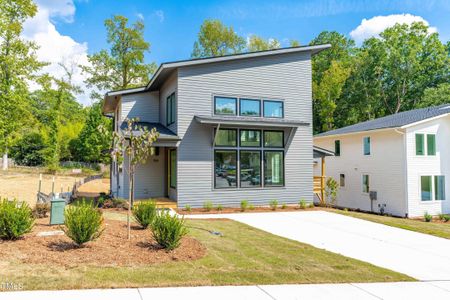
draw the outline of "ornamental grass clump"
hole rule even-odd
[[[276,200],[271,200],[269,203],[271,209],[275,211],[278,207],[278,201]]]
[[[240,207],[241,205],[241,210],[242,212],[246,211],[249,205],[249,204],[248,200],[243,200],[242,202],[241,200]]]
[[[153,222],[157,214],[156,202],[152,201],[145,201],[147,202],[142,202],[138,204],[133,207],[133,215],[136,221],[139,223],[141,227],[145,229],[149,227]]]
[[[21,237],[25,234],[31,231],[34,225],[34,219],[33,215],[32,210],[26,202],[22,202],[20,205],[16,200],[10,201],[6,199],[0,199],[0,239],[11,240],[15,240]]]
[[[425,212],[424,217],[425,222],[431,222],[433,217],[427,212]]]
[[[63,229],[66,235],[73,240],[76,245],[80,247],[87,242],[97,239],[103,233],[102,223],[103,225],[103,219],[101,211],[97,209],[90,203],[82,201],[75,205],[68,206],[65,212],[65,220]]]
[[[176,215],[171,216],[169,212],[162,212],[157,215],[151,227],[152,232],[154,238],[159,245],[164,248],[170,251],[178,247],[180,244],[182,237],[187,234],[187,229],[184,223],[184,218],[180,218]]]

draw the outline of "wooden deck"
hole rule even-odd
[[[169,208],[176,209],[177,207],[177,202],[164,197],[160,197],[162,198],[158,198],[152,199],[156,201],[157,207],[162,208]],[[135,202],[138,203],[142,201],[148,201],[148,199],[139,199]]]

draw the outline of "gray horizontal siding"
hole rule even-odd
[[[212,201],[215,205],[236,206],[244,199],[256,205],[267,205],[270,200],[276,199],[281,203],[296,203],[302,198],[312,202],[312,131],[311,126],[300,127],[296,132],[291,144],[286,148],[285,159],[285,187],[281,188],[221,190],[213,190],[213,154],[211,140],[211,127],[207,125],[201,125],[193,120],[194,115],[212,115],[213,106],[212,94],[280,99],[284,100],[285,119],[298,119],[311,123],[312,117],[311,88],[311,69],[309,53],[295,53],[268,57],[190,67],[180,68],[178,72],[178,134],[182,139],[178,151],[178,205],[182,207],[188,204],[194,207],[201,207],[205,201]]]
[[[139,118],[143,122],[152,122],[156,123],[160,122],[159,92],[148,92],[146,93],[142,93],[126,95],[122,96],[121,117],[121,122],[126,118]]]
[[[176,94],[176,108],[178,108],[177,81],[177,73],[175,70],[173,73],[167,80],[163,85],[160,90],[160,118],[161,122],[165,127],[167,123],[166,114],[166,109],[167,97],[171,95],[174,91]],[[176,117],[175,123],[172,124],[167,127],[172,131],[172,132],[177,133],[177,119]]]

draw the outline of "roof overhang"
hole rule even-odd
[[[296,120],[276,119],[272,118],[250,117],[241,117],[209,116],[195,116],[194,118],[198,123],[203,124],[216,125],[241,126],[247,126],[270,127],[293,128],[303,126],[309,126],[311,123]]]
[[[321,136],[313,136],[313,139],[319,139],[334,138],[343,136],[347,136],[360,134],[364,134],[377,133],[381,132],[394,130],[395,132],[403,128],[401,127],[390,127],[386,128],[383,128],[370,130],[360,131],[351,132],[347,133],[327,135]]]
[[[334,156],[335,154],[334,152],[320,147],[314,146],[313,147],[313,157],[315,158],[329,156]]]

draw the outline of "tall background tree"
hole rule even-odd
[[[37,48],[34,43],[23,40],[20,36],[22,32],[25,20],[32,17],[36,14],[37,8],[35,4],[30,0],[18,0],[14,1],[6,0],[0,0],[0,152],[3,153],[3,169],[7,168],[8,151],[17,135],[19,130],[29,119],[25,117],[28,112],[27,104],[28,90],[27,80],[32,80],[35,73],[44,65],[37,60],[35,53]]]

